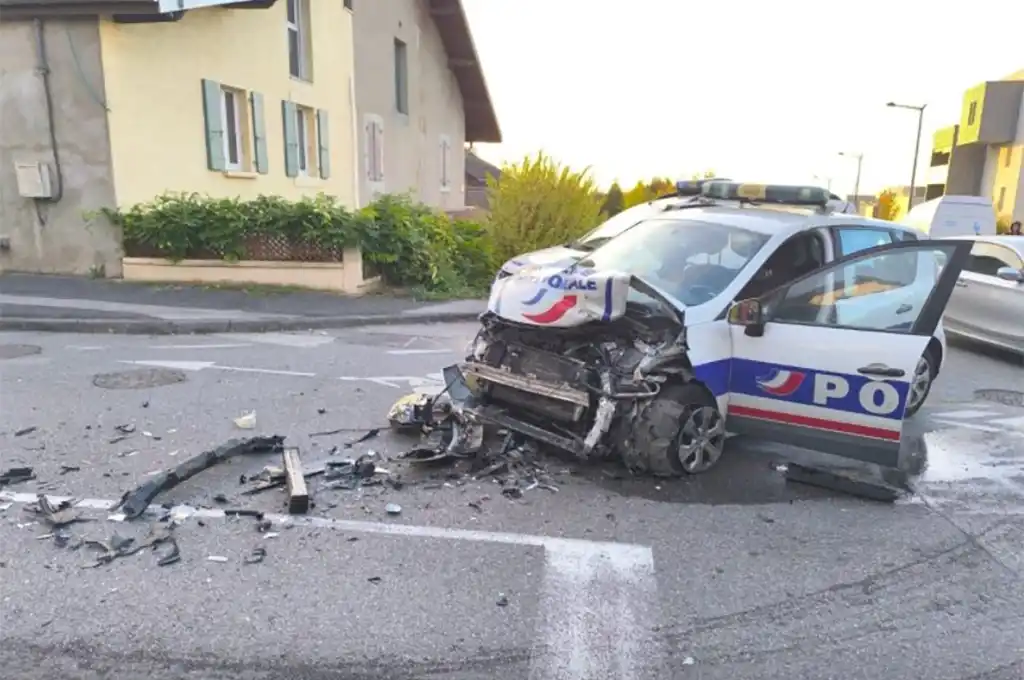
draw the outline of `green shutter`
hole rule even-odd
[[[224,151],[224,140],[225,134],[222,111],[223,103],[223,97],[220,84],[214,81],[202,79],[202,88],[206,146],[208,169],[216,171],[222,171],[226,169],[226,161]]]
[[[330,176],[330,143],[328,113],[325,109],[317,109],[317,129],[319,149],[318,164],[320,177],[327,180]]]
[[[286,177],[297,177],[299,173],[299,143],[296,119],[297,107],[294,102],[282,101],[282,110],[284,137],[285,167]]]
[[[269,170],[269,165],[264,108],[264,102],[262,94],[253,91],[250,95],[250,102],[252,114],[254,154],[254,162],[255,170],[261,174],[267,174]]]

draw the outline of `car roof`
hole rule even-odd
[[[779,235],[786,237],[808,230],[836,226],[857,226],[916,232],[912,227],[891,222],[845,213],[832,213],[824,214],[805,209],[768,206],[740,206],[735,203],[721,203],[717,205],[711,205],[674,210],[670,209],[651,216],[641,221],[656,220],[689,220],[722,224],[772,236]]]

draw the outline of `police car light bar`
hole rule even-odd
[[[681,197],[698,196],[702,194],[703,187],[710,182],[726,182],[731,181],[726,179],[710,178],[709,179],[693,180],[680,180],[676,182],[676,195]]]
[[[718,181],[704,183],[700,194],[706,197],[723,200],[746,201],[770,204],[826,208],[829,200],[829,193],[822,188],[809,186],[765,185]]]

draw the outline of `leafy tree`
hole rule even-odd
[[[894,221],[899,218],[900,208],[898,197],[895,191],[887,189],[879,193],[873,216],[880,219]]]
[[[604,198],[604,202],[601,211],[608,217],[614,216],[624,209],[624,196],[621,188],[617,182],[613,182]]]
[[[541,152],[534,156],[527,156],[521,162],[504,165],[499,179],[488,176],[488,194],[491,213],[488,228],[494,243],[495,253],[501,261],[522,253],[574,240],[596,226],[601,220],[602,199],[588,169],[576,172],[560,164]]]
[[[638,181],[635,185],[624,194],[623,203],[624,208],[629,208],[653,200],[655,196],[649,185],[642,181]]]
[[[713,170],[708,170],[701,173],[693,173],[691,176],[691,180],[710,179],[716,177],[716,172]]]

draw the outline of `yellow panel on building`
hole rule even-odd
[[[101,39],[115,191],[119,206],[147,201],[170,190],[249,198],[264,194],[295,199],[320,192],[330,193],[349,205],[356,205],[356,161],[354,130],[352,18],[341,2],[301,0],[280,2],[267,9],[212,8],[187,11],[181,21],[146,24],[101,23]],[[292,31],[301,54],[300,78],[291,76],[289,48]],[[291,15],[290,7],[302,7],[298,16]]]

